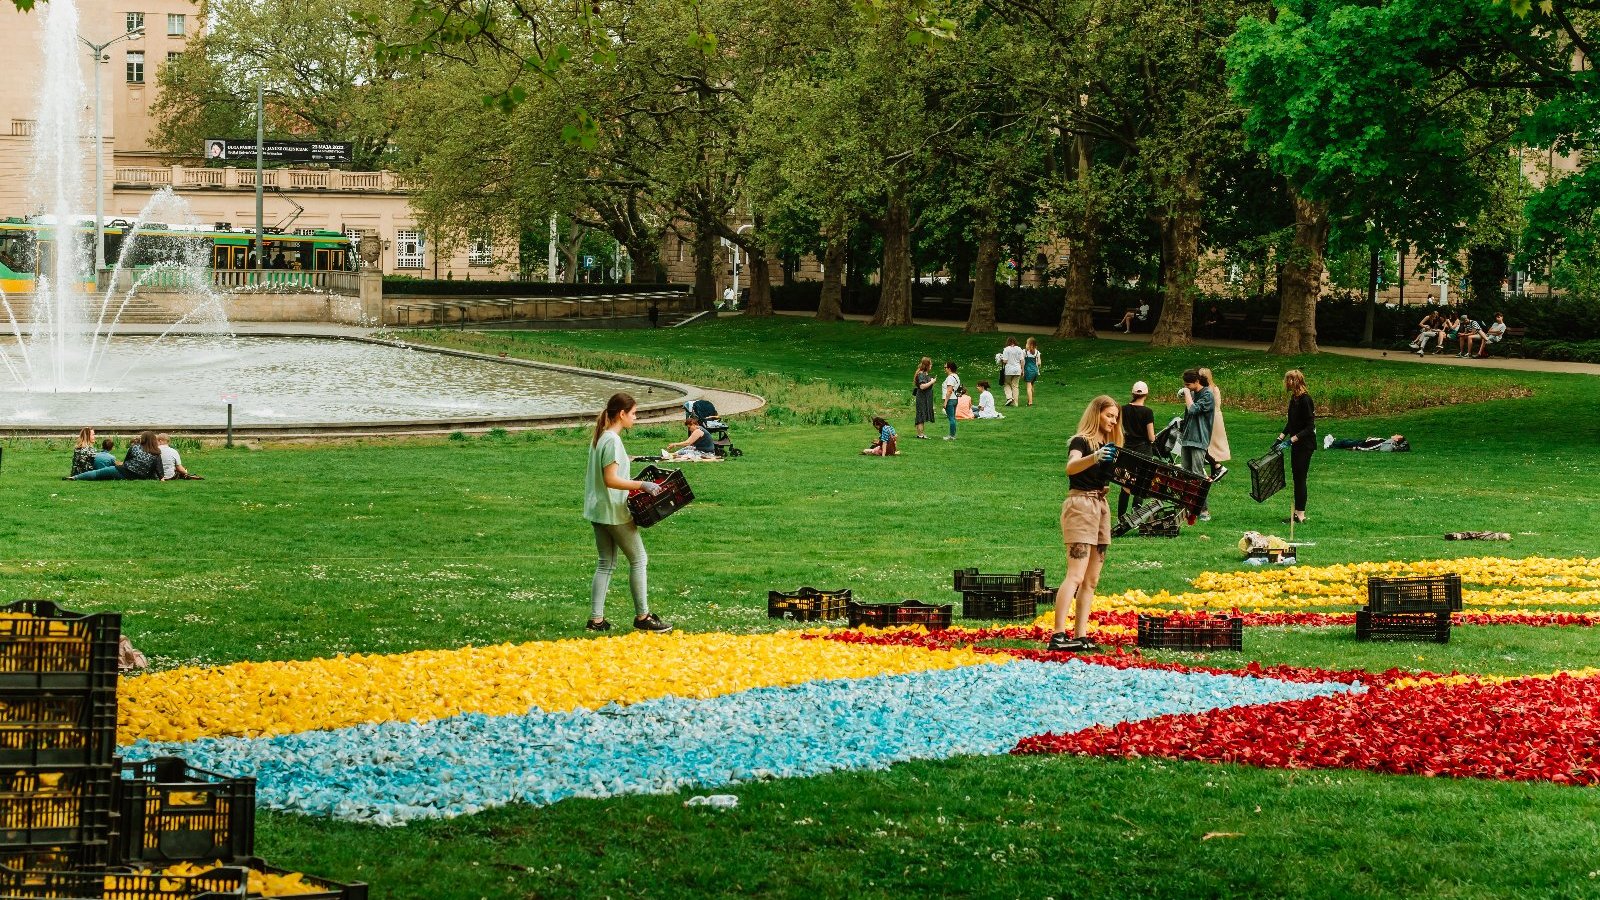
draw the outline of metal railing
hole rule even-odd
[[[412,183],[389,171],[351,171],[303,169],[270,169],[263,172],[263,186],[279,187],[289,191],[303,190],[320,191],[383,192],[401,193],[415,190]],[[201,168],[177,165],[169,167],[147,166],[127,166],[114,168],[115,184],[132,187],[158,187],[171,185],[246,190],[255,190],[255,169],[248,167]],[[13,134],[17,130],[19,120],[13,120]]]

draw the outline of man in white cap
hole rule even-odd
[[[1144,381],[1137,381],[1132,385],[1130,402],[1120,407],[1124,449],[1149,456],[1154,454],[1154,412],[1145,405],[1149,391],[1148,386]],[[1124,488],[1118,495],[1118,518],[1126,514],[1131,494]]]

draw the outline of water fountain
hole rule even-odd
[[[0,290],[0,430],[70,432],[83,425],[196,431],[221,429],[230,402],[240,430],[270,432],[517,424],[593,413],[615,390],[633,391],[647,408],[674,404],[685,396],[681,386],[367,340],[233,335],[225,313],[227,297],[212,286],[210,253],[204,242],[169,240],[139,231],[146,223],[198,227],[182,199],[168,189],[153,195],[123,242],[103,291],[98,288],[90,244],[70,237],[94,222],[81,213],[93,203],[84,175],[87,133],[78,10],[73,0],[52,0],[32,13],[43,17],[45,65],[40,73],[32,186],[55,239],[39,244],[43,265],[21,317]],[[152,284],[183,289],[185,312],[154,334],[130,335],[120,320],[137,293]],[[118,294],[119,276],[136,258],[139,264],[127,289]]]

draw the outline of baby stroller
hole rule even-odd
[[[729,436],[729,427],[722,421],[716,408],[712,402],[706,399],[684,402],[686,416],[692,416],[700,422],[701,427],[713,440],[715,454],[721,458],[733,458],[743,456],[742,451],[735,447]]]

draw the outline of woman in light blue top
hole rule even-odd
[[[585,628],[594,631],[608,631],[612,626],[605,618],[605,602],[618,551],[627,556],[630,564],[630,589],[636,613],[633,625],[637,630],[664,633],[673,628],[649,611],[647,595],[647,556],[639,530],[627,505],[628,493],[641,490],[654,496],[663,489],[653,482],[630,480],[630,459],[622,443],[620,433],[635,424],[635,399],[625,393],[617,393],[610,398],[605,409],[597,416],[588,458],[584,516],[593,525],[598,557],[591,588],[592,614]]]

